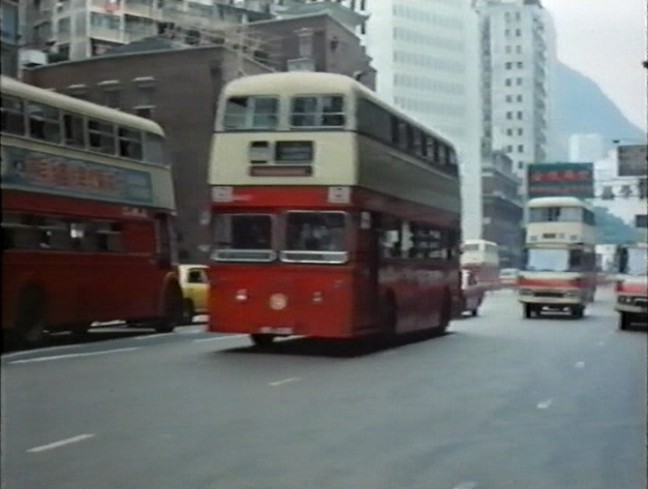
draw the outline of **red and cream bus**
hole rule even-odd
[[[496,243],[480,239],[473,239],[469,240],[464,240],[461,246],[461,257],[460,262],[462,268],[472,271],[476,278],[478,283],[486,289],[495,289],[499,287],[499,257],[498,246]]]
[[[518,277],[519,300],[523,305],[526,319],[538,314],[545,310],[570,311],[573,317],[582,318],[586,304],[593,301],[597,280],[595,248],[595,223],[593,210],[586,202],[574,197],[542,197],[529,200],[523,268]]]
[[[644,326],[648,318],[648,246],[645,242],[628,245],[620,245],[617,250],[617,263],[618,273],[616,281],[616,302],[615,309],[619,314],[619,328],[624,330],[629,327],[632,321],[643,321]]]
[[[174,267],[174,244],[172,224],[175,202],[170,167],[163,157],[164,132],[155,122],[25,84],[3,76],[1,82],[2,176],[2,327],[4,335],[23,344],[37,344],[45,333],[59,330],[86,331],[92,323],[119,320],[146,322],[162,332],[171,330],[181,315],[182,297]]]
[[[295,335],[326,338],[345,338],[446,328],[453,314],[460,313],[459,245],[460,241],[460,201],[458,168],[454,149],[449,142],[379,100],[373,93],[349,77],[333,74],[300,72],[251,76],[231,82],[222,92],[211,155],[209,180],[213,203],[213,245],[210,264],[211,288],[209,329],[214,332],[248,333],[255,344],[268,344],[277,336]]]

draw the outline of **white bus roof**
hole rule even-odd
[[[10,77],[2,75],[0,79],[0,88],[2,93],[13,96],[27,99],[31,101],[45,104],[75,113],[116,123],[123,126],[148,132],[164,137],[164,132],[158,124],[148,119],[143,118],[114,109],[41,88],[21,82]]]
[[[352,78],[345,75],[319,72],[281,72],[247,76],[229,82],[223,90],[223,97],[248,96],[252,94],[285,96],[299,94],[307,95],[326,94],[361,95],[367,99],[403,120],[424,131],[430,133],[448,145],[454,147],[453,143],[434,129],[426,126],[402,112],[398,109],[380,100],[374,92]]]
[[[480,239],[466,239],[464,240],[463,240],[462,244],[491,244],[497,247],[497,243],[491,241]]]
[[[528,208],[545,207],[585,207],[590,209],[591,205],[584,201],[576,197],[560,196],[554,197],[542,197],[530,199],[527,203]]]

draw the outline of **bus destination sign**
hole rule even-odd
[[[527,166],[528,198],[556,196],[570,196],[580,198],[593,198],[594,194],[594,172],[592,163],[534,163]]]
[[[72,197],[91,198],[134,204],[153,204],[153,195],[150,174],[142,171],[127,169],[81,160],[50,155],[18,148],[6,148],[6,174],[2,175],[4,184],[35,191],[40,190],[47,193],[53,193]]]

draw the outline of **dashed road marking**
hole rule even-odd
[[[216,336],[218,337],[203,338],[191,340],[196,343],[204,342],[223,341],[223,340],[238,339],[245,338],[249,335],[242,334],[238,334],[238,335]]]
[[[130,347],[126,348],[116,349],[110,350],[106,350],[94,352],[90,352],[67,354],[53,356],[39,357],[27,359],[10,361],[8,364],[18,364],[42,362],[46,361],[94,356],[104,355],[108,354],[139,350],[141,347]]]
[[[79,442],[95,436],[94,434],[83,434],[77,436],[40,446],[35,447],[27,450],[28,453],[37,453],[57,448],[66,445]]]
[[[273,386],[277,386],[292,382],[295,382],[301,380],[300,378],[294,377],[293,378],[289,378],[274,382],[271,382],[267,385]]]
[[[136,340],[143,340],[148,339],[165,336],[169,336],[169,333],[160,333],[158,334],[152,334],[148,335],[140,336],[135,337]]]
[[[537,408],[540,409],[547,409],[551,406],[553,401],[550,399],[548,399],[537,404]]]
[[[477,483],[475,482],[470,481],[466,482],[463,482],[454,487],[453,489],[476,489],[477,487]]]

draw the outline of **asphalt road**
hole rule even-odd
[[[352,347],[326,342],[295,340],[280,342],[272,352],[253,349],[246,338],[209,335],[194,325],[166,335],[112,331],[108,339],[80,344],[60,342],[48,348],[8,354],[2,357],[2,489],[584,489],[646,489],[647,354],[645,330],[617,331],[611,291],[602,291],[583,321],[560,316],[525,320],[511,290],[489,294],[479,317],[454,321],[447,335],[434,338],[412,338],[386,348]]]

